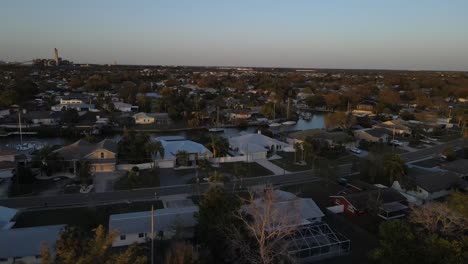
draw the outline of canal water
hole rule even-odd
[[[295,131],[311,129],[319,129],[325,127],[325,114],[320,113],[316,113],[308,120],[299,119],[295,125],[283,125],[277,128],[272,129],[272,131],[279,132]],[[23,135],[23,142],[33,143],[35,142],[39,142],[45,145],[64,145],[72,143],[72,140],[60,137],[38,137],[26,135]],[[189,131],[167,132],[150,133],[151,137],[166,136],[182,136],[190,139],[196,138],[203,133],[208,133],[204,130],[200,130],[196,131]],[[225,128],[223,134],[220,134],[228,138],[238,136],[241,132],[254,133],[256,132],[257,128],[256,126],[247,126],[249,127],[237,128]],[[8,147],[13,147],[20,143],[20,137],[17,135],[13,135],[6,137],[0,137],[0,148]],[[114,135],[110,138],[118,139],[122,135]]]

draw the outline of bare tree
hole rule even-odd
[[[290,243],[287,238],[297,232],[301,220],[298,208],[298,206],[292,206],[289,202],[287,206],[279,206],[277,198],[274,191],[271,187],[267,187],[259,198],[251,191],[249,198],[245,200],[246,204],[235,216],[244,224],[240,229],[233,230],[232,237],[233,248],[239,252],[243,261],[250,263],[266,264],[277,263],[283,260],[294,261],[288,254],[288,250],[290,247]],[[247,234],[247,239],[244,234]]]
[[[431,202],[433,203],[428,203],[420,207],[413,207],[409,219],[413,223],[418,224],[429,231],[433,233],[437,233],[441,234],[445,236],[458,236],[459,234],[463,234],[468,231],[468,220],[448,207],[445,203]]]
[[[180,241],[176,241],[178,242],[173,243],[166,253],[164,263],[171,264],[192,264],[199,263],[199,255],[197,250],[190,244],[186,242]]]

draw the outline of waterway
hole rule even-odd
[[[321,113],[315,113],[310,120],[299,119],[295,125],[288,125],[290,126],[283,125],[277,128],[272,129],[273,132],[280,132],[295,131],[311,129],[319,129],[325,127],[325,114]],[[64,145],[72,143],[72,141],[68,139],[60,137],[49,137],[45,138],[28,135],[23,135],[23,142],[40,142],[46,145]],[[173,136],[182,136],[191,139],[196,138],[203,133],[209,133],[205,130],[193,130],[191,131],[164,132],[150,133],[151,137],[166,136],[172,135]],[[219,134],[228,138],[240,135],[242,133],[240,132],[255,133],[257,129],[256,125],[247,127],[237,128],[225,128],[223,133]],[[0,148],[13,147],[20,143],[20,139],[19,135],[12,135],[7,137],[0,137]],[[122,135],[114,135],[110,138],[118,139]]]

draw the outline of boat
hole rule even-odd
[[[208,129],[209,132],[215,133],[219,133],[224,132],[224,129],[222,128],[215,127],[213,128]]]
[[[276,128],[274,127],[279,127],[282,125],[278,123],[272,123],[268,125],[270,126],[268,127]]]
[[[286,121],[281,124],[283,125],[292,125],[296,124],[296,121]]]
[[[216,127],[213,127],[207,130],[210,132],[215,133],[219,133],[224,132],[224,129],[219,127],[219,107],[217,107],[216,118]]]
[[[306,112],[305,114],[304,112],[303,119],[307,121],[310,120],[311,120],[311,113]]]

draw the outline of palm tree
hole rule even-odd
[[[163,157],[164,159],[165,152],[164,148],[160,141],[155,141],[157,142],[150,142],[146,144],[145,145],[145,151],[147,155],[151,157],[153,155],[157,156],[158,153],[162,160]]]
[[[188,166],[189,160],[189,156],[188,152],[184,151],[179,151],[176,153],[176,157],[177,163],[181,166]]]
[[[35,167],[39,167],[41,175],[41,177],[43,172],[44,172],[49,176],[54,172],[58,170],[60,166],[60,162],[62,159],[59,154],[54,152],[52,147],[48,146],[45,146],[45,147],[41,149],[34,155],[33,160],[33,164]]]
[[[294,159],[295,163],[297,163],[297,152],[302,150],[302,146],[301,143],[297,142],[295,143],[294,144],[294,150],[295,148]]]
[[[212,150],[214,158],[215,157],[219,157],[223,156],[227,154],[229,148],[229,144],[226,139],[226,138],[218,136],[211,136],[211,142],[210,142],[206,145]]]
[[[395,154],[391,153],[393,154],[388,154],[384,155],[383,162],[383,171],[385,178],[386,179],[387,179],[389,184],[392,185],[394,181],[398,181],[401,183],[403,182],[405,174],[405,164],[403,160],[398,154]]]

